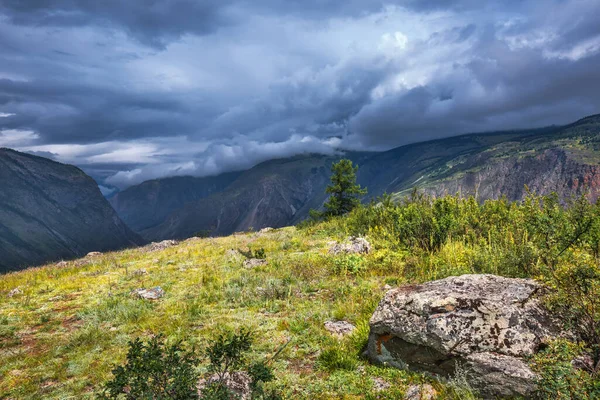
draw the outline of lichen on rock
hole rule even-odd
[[[541,303],[538,295],[546,289],[533,280],[504,278],[492,275],[464,275],[457,277],[452,277],[419,285],[410,285],[391,290],[387,293],[370,320],[371,327],[367,355],[374,362],[423,371],[451,378],[455,372],[457,363],[466,368],[472,387],[484,395],[492,393],[504,396],[528,396],[535,390],[535,374],[529,369],[525,358],[536,353],[542,343],[562,335],[559,324],[551,314]]]

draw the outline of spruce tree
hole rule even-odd
[[[333,216],[338,216],[346,214],[360,204],[360,197],[367,193],[367,188],[361,188],[356,182],[356,173],[358,170],[358,166],[353,166],[352,161],[347,159],[343,159],[332,165],[332,170],[331,183],[326,189],[326,193],[331,194],[328,200],[324,205],[325,209],[324,216],[328,217]]]

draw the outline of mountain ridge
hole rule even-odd
[[[600,132],[600,115],[592,115],[563,126],[551,126],[533,129],[473,133],[409,144],[382,152],[346,152],[343,156],[349,158],[360,167],[357,177],[358,183],[368,188],[369,192],[364,201],[389,193],[397,199],[415,187],[435,196],[450,192],[478,195],[483,200],[499,196],[500,191],[508,193],[511,200],[521,200],[524,194],[524,186],[528,185],[543,194],[552,188],[564,197],[583,193],[581,185],[574,186],[569,180],[576,179],[580,183],[590,182],[588,175],[595,175],[595,168],[583,168],[590,163],[580,158],[587,153],[595,161],[596,153],[600,162],[600,146],[596,146],[594,139]],[[309,208],[319,208],[326,199],[324,191],[328,183],[330,165],[342,156],[305,154],[288,158],[269,160],[238,174],[225,189],[200,198],[192,199],[170,213],[159,223],[154,222],[151,228],[135,230],[148,240],[189,237],[201,231],[221,235],[252,228],[259,229],[268,226],[278,227],[297,223],[308,216]],[[527,152],[546,155],[545,161],[525,162],[519,160],[527,156]],[[111,199],[111,204],[135,190],[141,190],[139,185],[120,192]],[[561,175],[551,163],[559,161],[571,171]],[[118,209],[120,215],[128,223],[127,210]],[[547,181],[536,181],[535,172],[547,177]],[[552,149],[566,151],[561,158],[557,152],[543,153]],[[597,199],[597,186],[593,186],[591,196]],[[156,179],[155,184],[160,185],[166,181]],[[476,171],[487,171],[485,177]],[[480,190],[483,181],[486,190]],[[535,173],[528,173],[528,167]]]
[[[55,260],[79,257],[91,251],[113,250],[142,244],[145,241],[126,226],[104,198],[94,180],[77,167],[29,154],[23,153],[11,149],[1,148],[0,153],[0,181],[2,189],[0,195],[0,270],[4,271]]]

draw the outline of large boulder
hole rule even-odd
[[[539,296],[545,289],[533,280],[504,278],[492,275],[462,275],[418,285],[405,286],[388,291],[370,320],[370,332],[367,354],[371,361],[426,372],[445,377],[455,376],[458,367],[466,376],[471,386],[486,398],[523,396],[528,397],[536,390],[536,376],[528,366],[526,358],[538,351],[543,343],[561,335],[560,325],[542,305]]]

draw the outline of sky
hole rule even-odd
[[[10,147],[79,166],[95,178],[107,194],[114,187],[122,189],[149,179],[178,175],[204,176],[248,168],[267,159],[311,152],[328,154],[341,150],[379,151],[414,142],[466,133],[564,124],[600,111],[600,0],[397,0],[251,0],[0,0],[0,147]]]

